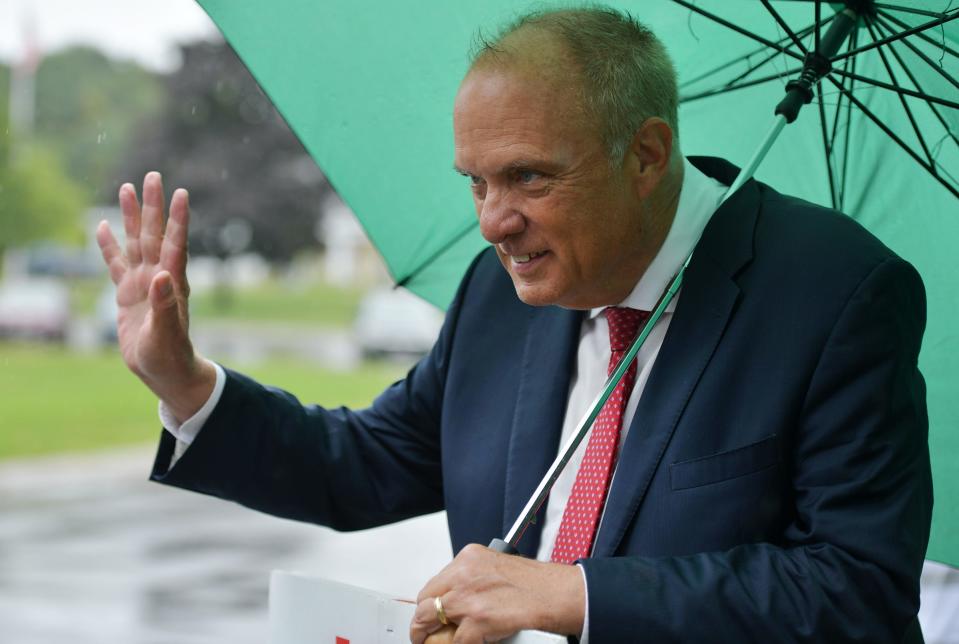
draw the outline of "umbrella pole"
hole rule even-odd
[[[720,206],[751,178],[769,151],[783,129],[787,123],[787,117],[781,114],[777,114],[773,125],[770,129],[765,138],[749,160],[742,168],[733,182],[724,194],[720,201]]]
[[[505,540],[495,538],[489,545],[490,549],[509,554],[518,554],[517,545],[528,526],[535,522],[537,513],[547,498],[555,482],[589,431],[591,426],[648,336],[670,303],[681,288],[685,272],[692,258],[691,252],[661,295],[656,306],[624,356],[607,380],[603,389],[590,406],[587,412],[577,425],[577,430],[570,436],[507,534]],[[730,197],[749,180],[770,149],[788,121],[786,117],[780,114],[775,117],[774,124],[756,151],[721,198],[720,205]]]

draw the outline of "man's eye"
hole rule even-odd
[[[516,178],[520,183],[527,184],[531,183],[537,180],[543,176],[539,173],[531,170],[518,170],[516,173]]]
[[[484,182],[482,178],[475,175],[467,175],[470,182],[471,186],[481,186]]]

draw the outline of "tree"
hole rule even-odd
[[[10,163],[7,137],[0,134],[0,214],[0,257],[5,249],[43,239],[53,239],[73,243],[81,243],[83,239],[82,228],[82,213],[89,201],[83,189],[63,172],[54,153],[38,146],[19,149],[14,160]]]
[[[42,59],[35,73],[33,102],[35,116],[32,132],[19,134],[23,145],[39,144],[59,158],[63,172],[85,186],[92,198],[99,201],[114,201],[115,193],[102,190],[116,182],[115,175],[123,155],[129,148],[129,140],[141,123],[156,117],[163,105],[163,87],[161,78],[132,62],[114,60],[89,47],[72,47],[47,55]],[[9,103],[10,69],[0,65],[0,103],[5,111]]]
[[[140,124],[156,117],[162,108],[163,88],[161,78],[132,62],[114,60],[89,47],[72,47],[43,57],[36,74],[35,139],[62,157],[65,172],[87,187],[97,201],[114,201],[116,193],[101,190],[114,182],[119,164]]]
[[[157,121],[143,129],[125,164],[127,181],[138,181],[147,170],[161,170],[167,188],[182,186],[190,190],[192,211],[191,252],[224,256],[243,246],[273,261],[288,261],[298,251],[319,246],[314,235],[323,197],[331,190],[325,178],[235,54],[226,44],[201,42],[182,47],[183,66],[166,79],[167,100]]]
[[[83,213],[93,198],[113,199],[114,195],[97,195],[98,188],[109,183],[135,124],[159,110],[162,88],[158,78],[133,63],[114,61],[91,48],[75,47],[45,56],[35,73],[33,102],[35,115],[32,132],[12,132],[7,113],[10,97],[11,69],[0,65],[0,250],[41,240],[52,240],[80,244],[85,240]]]

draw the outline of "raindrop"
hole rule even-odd
[[[197,107],[195,103],[191,108],[191,115],[195,115],[197,111]]]
[[[229,170],[224,168],[225,169],[222,169],[220,174],[221,180],[227,180],[229,176]]]

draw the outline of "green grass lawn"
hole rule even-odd
[[[297,290],[271,281],[262,286],[233,292],[225,298],[214,291],[198,293],[191,298],[191,315],[196,319],[219,319],[240,320],[252,322],[265,321],[304,322],[313,325],[339,327],[351,325],[359,303],[365,291],[358,289],[345,289],[323,284],[314,284]]]
[[[61,348],[0,343],[0,458],[103,448],[155,441],[159,431],[155,398],[124,366],[117,352],[112,350],[94,354],[77,354]],[[386,386],[403,375],[404,369],[393,365],[366,364],[350,372],[325,370],[317,365],[287,360],[277,360],[250,367],[246,373],[264,382],[280,386],[297,395],[301,401],[333,405],[364,406]]]

